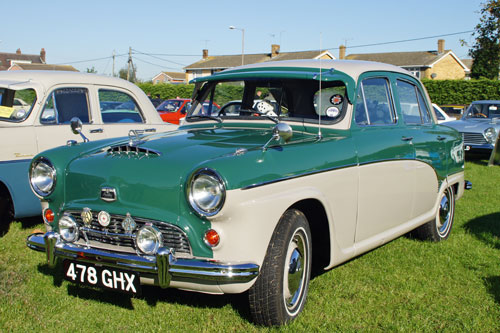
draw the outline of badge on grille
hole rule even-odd
[[[116,189],[111,187],[103,187],[102,186],[100,195],[102,200],[110,202],[115,201],[117,197],[116,194]]]
[[[92,215],[91,209],[87,207],[85,207],[81,213],[81,217],[83,222],[85,226],[90,227],[90,224],[91,226],[93,216]]]
[[[136,224],[134,220],[131,216],[130,213],[127,213],[125,218],[122,222],[122,226],[126,233],[132,233],[133,229],[134,231],[136,227]]]
[[[110,222],[111,218],[109,213],[105,211],[100,211],[98,215],[98,221],[101,226],[106,227],[110,224]]]

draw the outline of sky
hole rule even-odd
[[[451,49],[460,58],[469,58],[468,49],[474,42],[472,31],[479,22],[481,5],[486,0],[308,0],[255,0],[251,1],[231,0],[161,0],[128,0],[42,1],[25,0],[10,4],[12,14],[2,16],[0,39],[0,52],[15,52],[18,48],[25,54],[39,54],[43,47],[46,51],[46,62],[50,64],[70,64],[82,72],[93,67],[100,74],[111,75],[113,68],[112,56],[115,52],[115,72],[126,67],[130,47],[139,79],[146,81],[162,71],[182,71],[184,67],[201,59],[203,49],[208,49],[209,55],[224,55],[241,54],[242,42],[242,31],[229,29],[230,25],[244,30],[244,54],[271,52],[271,44],[279,44],[282,52],[327,49],[338,58],[338,47],[343,44],[347,46],[347,54],[437,50],[437,39],[445,39],[445,49]],[[470,46],[461,46],[461,40],[465,41]]]

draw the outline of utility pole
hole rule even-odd
[[[115,77],[115,50],[113,50],[113,57],[112,55],[113,60],[112,71],[112,76]]]
[[[131,47],[129,47],[129,51],[128,66],[127,77],[127,81],[130,81],[130,70],[132,61],[131,52]]]

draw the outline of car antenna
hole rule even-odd
[[[317,139],[320,140],[322,139],[321,124],[321,120],[322,108],[321,104],[322,100],[322,64],[321,60],[322,46],[322,34],[320,31],[320,46],[319,51],[320,56],[319,61],[319,97],[319,102],[318,107],[319,113],[318,130]]]

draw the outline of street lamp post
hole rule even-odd
[[[229,29],[234,30],[238,30],[242,31],[242,65],[244,65],[244,40],[245,30],[242,28],[238,28],[234,26],[230,26]]]

